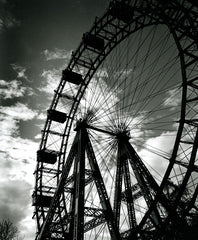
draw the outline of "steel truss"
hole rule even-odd
[[[194,208],[197,199],[198,189],[195,175],[197,174],[198,120],[196,108],[198,99],[198,78],[196,72],[198,60],[197,46],[198,26],[198,8],[195,1],[182,1],[176,0],[172,1],[142,0],[135,1],[112,1],[104,16],[96,19],[94,24],[89,33],[85,34],[80,45],[74,53],[66,70],[80,75],[80,68],[84,69],[83,77],[74,74],[73,78],[78,79],[78,91],[73,95],[67,95],[64,91],[71,81],[68,76],[63,76],[56,90],[45,125],[38,155],[38,161],[35,173],[36,183],[33,196],[38,232],[36,240],[75,239],[83,239],[83,233],[89,231],[97,226],[107,223],[111,239],[131,239],[132,235],[136,239],[146,239],[148,232],[152,233],[155,228],[158,232],[155,239],[161,239],[163,226],[169,221],[175,226],[174,222],[182,218],[187,220]],[[115,48],[130,35],[145,27],[162,24],[168,27],[174,39],[179,53],[182,75],[181,83],[182,87],[182,95],[181,110],[177,134],[169,164],[160,185],[158,185],[131,145],[126,136],[116,136],[117,140],[116,183],[113,207],[107,194],[88,132],[86,127],[78,126],[70,151],[68,151],[68,146],[71,139],[72,128],[80,103],[91,80],[99,67],[111,52]],[[95,183],[102,207],[96,209],[85,207],[83,202],[86,186]],[[176,197],[170,205],[164,191],[169,179],[179,178],[180,186]],[[137,224],[133,202],[142,195],[148,205],[148,209],[140,223]],[[126,202],[129,219],[130,230],[120,233],[119,228],[121,202]],[[185,209],[181,209],[181,200],[188,186],[191,186],[191,198]],[[62,99],[69,101],[71,108],[66,114],[59,112],[59,105]],[[61,143],[57,151],[48,149],[50,137]],[[129,173],[132,168],[137,180],[137,184],[132,184]],[[71,194],[70,209],[68,209],[65,193]],[[175,176],[175,170],[180,167],[181,176]],[[85,159],[89,161],[90,169],[85,168]],[[90,221],[84,222],[84,216],[91,217]],[[45,162],[41,156],[49,158],[51,162]],[[68,174],[73,167],[73,175]],[[58,125],[54,131],[54,122]],[[118,14],[118,10],[122,12],[126,14]],[[124,184],[125,191],[121,191]],[[95,131],[94,126],[89,126]],[[100,129],[108,134],[108,131]]]

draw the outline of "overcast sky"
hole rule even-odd
[[[0,219],[10,219],[19,229],[25,240],[31,240],[35,238],[36,225],[32,219],[33,211],[31,200],[35,181],[33,175],[36,165],[36,152],[39,148],[41,137],[40,133],[43,128],[46,117],[46,111],[50,106],[54,91],[59,83],[61,72],[67,65],[72,51],[77,48],[82,38],[83,33],[89,31],[96,16],[101,16],[108,6],[109,0],[13,0],[0,0],[0,147]],[[165,74],[169,78],[166,92],[160,98],[159,110],[156,98],[151,97],[151,106],[155,105],[157,112],[146,121],[150,124],[150,118],[154,123],[161,115],[167,117],[179,106],[180,92],[172,88],[174,85],[178,87],[176,83],[180,83],[180,77],[171,74],[178,71],[176,67],[172,68],[172,62],[175,52],[171,57],[169,74]],[[163,131],[163,126],[159,125],[158,134],[152,132],[152,124],[148,132],[147,148],[154,145],[156,150],[165,148],[166,153],[171,152],[174,143],[175,123],[178,118],[177,114],[175,119],[170,120],[170,130]],[[154,157],[153,153],[145,151],[141,141],[140,156],[144,158],[160,172],[167,168],[167,162],[159,162],[159,156]],[[142,65],[137,63],[127,74],[141,76],[142,82],[153,75],[141,74]],[[161,88],[167,82],[159,74],[159,81],[150,81],[150,90],[156,89],[153,94],[160,92]],[[168,46],[172,46],[171,40],[163,52],[162,59],[164,66],[168,65],[169,55]],[[143,37],[153,44],[153,54],[160,52],[155,43],[158,38],[147,37],[147,31]],[[118,101],[106,86],[107,94],[103,94],[108,97],[108,93],[115,99],[111,101],[110,108],[114,101]],[[165,39],[164,29],[158,29],[159,38]],[[94,96],[102,90],[92,87]],[[160,83],[158,88],[152,87],[153,82]],[[161,66],[160,63],[158,67],[154,67],[154,75]],[[131,44],[137,44],[137,50],[140,42],[134,40]],[[101,76],[100,83],[104,91],[104,83]],[[152,53],[149,60],[154,63]],[[149,88],[146,84],[145,95]],[[167,113],[163,113],[163,109],[167,109]],[[138,59],[141,63],[141,53]],[[138,39],[143,36],[137,34]],[[146,41],[144,46],[150,45]],[[140,93],[145,92],[140,89]],[[143,134],[142,129],[139,133]]]
[[[40,132],[43,126],[46,115],[46,110],[49,106],[53,95],[53,91],[57,86],[61,72],[60,69],[66,67],[69,58],[72,50],[76,48],[80,42],[83,33],[89,30],[96,16],[100,16],[108,5],[109,0],[57,0],[0,0],[0,147],[0,219],[10,219],[13,223],[17,225],[25,240],[34,240],[36,228],[32,219],[33,209],[31,206],[31,196],[34,184],[34,179],[33,174],[36,162],[36,152],[39,147],[40,137]]]

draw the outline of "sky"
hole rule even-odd
[[[40,132],[43,127],[46,116],[46,112],[52,99],[53,91],[57,86],[61,73],[60,69],[66,67],[72,51],[78,46],[82,37],[83,33],[89,30],[96,16],[100,16],[108,5],[108,0],[57,0],[0,0],[0,147],[0,220],[5,219],[10,219],[18,228],[25,240],[29,240],[34,239],[36,230],[35,221],[32,220],[33,210],[31,199],[34,183],[34,178],[33,174],[36,164],[36,152],[38,149],[41,136]]]
[[[0,0],[0,147],[0,219],[10,219],[18,228],[25,240],[35,239],[36,224],[32,219],[33,211],[31,196],[33,192],[35,180],[33,174],[36,167],[36,152],[39,148],[39,144],[41,140],[41,130],[43,129],[47,111],[53,98],[54,91],[57,87],[61,77],[61,72],[68,64],[72,51],[78,47],[84,33],[90,30],[96,16],[101,16],[107,7],[109,0],[29,0]],[[110,82],[104,82],[109,74],[108,66],[111,61],[111,56],[96,75],[89,87],[90,91],[81,102],[82,109],[95,104],[98,116],[105,115],[97,121],[105,127],[107,112],[112,111],[116,112],[116,107],[119,107],[120,99],[124,98],[126,105],[129,100],[127,96],[132,87],[130,81],[126,82],[130,88],[124,94],[120,89],[116,89],[117,95],[113,95],[114,80],[117,76],[121,76],[119,80],[123,85],[122,78],[133,79],[136,85],[133,91],[138,90],[133,103],[136,104],[136,99],[141,100],[137,104],[137,108],[129,109],[128,113],[123,110],[124,114],[132,114],[135,110],[140,109],[136,117],[129,118],[131,125],[140,127],[137,132],[134,128],[132,143],[134,143],[141,157],[147,160],[147,166],[152,165],[155,169],[149,168],[155,174],[154,170],[161,174],[167,166],[167,162],[162,162],[158,155],[153,153],[165,148],[165,154],[171,152],[174,141],[176,122],[179,110],[180,91],[177,84],[179,81],[177,65],[172,68],[175,51],[172,56],[172,42],[169,38],[166,43],[166,36],[164,29],[150,30],[135,34],[131,42],[126,43],[132,46],[128,55],[136,55],[134,51],[142,47],[144,54],[148,53],[147,62],[142,63],[141,54],[137,54],[137,58],[131,62],[132,68],[123,73],[122,64],[114,70]],[[171,120],[168,129],[163,130],[163,125],[157,121],[165,116],[165,121]],[[141,109],[141,104],[139,104],[148,98],[150,102],[146,109]],[[159,96],[158,95],[162,87],[166,87],[165,93]],[[151,70],[146,69],[150,62],[154,66]],[[155,113],[150,117],[149,112],[153,108]],[[174,121],[168,118],[169,114],[175,117]],[[144,119],[145,125],[137,124]],[[107,98],[111,100],[105,107]],[[162,53],[161,60],[157,54]],[[150,127],[151,128],[144,131],[144,127]],[[162,46],[157,45],[162,40]],[[138,138],[143,141],[138,143]],[[156,36],[152,35],[156,30]],[[104,138],[98,134],[98,138]],[[156,56],[157,62],[153,61]],[[100,95],[104,96],[101,101]],[[162,65],[165,70],[161,70]],[[174,71],[178,74],[173,75]],[[158,128],[153,131],[154,127]],[[99,143],[103,142],[98,139]],[[104,147],[99,150],[103,151]],[[150,46],[150,50],[146,50]]]

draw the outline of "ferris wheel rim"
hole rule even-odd
[[[67,144],[72,125],[73,122],[75,118],[75,114],[77,110],[78,106],[79,103],[91,79],[91,78],[95,72],[93,72],[91,76],[89,72],[87,74],[88,78],[89,77],[87,81],[81,85],[77,94],[75,97],[75,100],[73,104],[67,120],[65,129],[63,135],[63,140],[62,144],[63,148],[61,147],[61,153],[60,157],[65,159],[65,155],[67,150]],[[52,103],[50,109],[56,109],[56,105],[59,100],[61,93],[61,88],[62,88],[64,84],[63,85],[64,80],[62,79],[56,92]],[[71,70],[73,69],[75,64],[73,64],[79,60],[75,59],[75,55],[78,55],[82,48],[86,51],[86,47],[84,47],[84,42],[82,41],[77,51],[74,53],[70,62],[67,69]],[[48,136],[48,132],[50,129],[50,121],[48,120],[47,119],[43,135],[40,148],[41,149],[45,148],[45,140],[46,140]],[[182,120],[181,118],[179,124],[181,131],[180,129],[180,134],[182,134],[184,123],[185,116],[184,115]],[[95,70],[96,71],[100,65],[100,64],[103,60],[104,60],[102,54],[103,53],[99,53],[98,61],[99,63]],[[97,26],[95,24],[92,29],[91,29],[89,33],[91,34]],[[108,18],[108,12],[100,19]],[[164,183],[167,181],[169,174],[166,174],[166,178],[164,178]],[[185,107],[186,103],[186,99],[184,99],[183,102],[183,108]],[[123,37],[120,41],[120,42],[125,39],[128,35],[127,36],[123,36]],[[116,43],[116,45],[110,49],[110,51],[115,47],[116,47],[118,43]],[[126,25],[124,29],[128,29],[126,28],[131,24],[127,25]],[[96,23],[100,25],[100,20]],[[104,57],[105,58],[108,54],[107,52]],[[123,29],[121,29],[120,33],[122,33]],[[173,167],[169,167],[170,171]],[[184,87],[188,87],[184,84],[183,88]],[[57,169],[60,171],[61,173],[61,169]],[[102,59],[100,63],[100,59],[100,58]],[[171,163],[168,165],[171,166]],[[60,166],[59,167],[63,166],[63,164]],[[112,18],[113,22],[114,18]],[[80,56],[79,54],[79,58],[80,60]],[[128,33],[131,34],[132,32]],[[106,48],[108,45],[107,43]],[[86,76],[85,79],[83,80],[86,80]],[[159,20],[158,18],[157,21]],[[180,139],[178,142],[179,143]]]

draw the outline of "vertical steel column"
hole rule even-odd
[[[87,155],[88,157],[91,168],[94,173],[94,179],[97,189],[102,207],[104,209],[105,219],[106,219],[109,230],[110,235],[112,240],[120,240],[121,238],[119,230],[119,228],[117,228],[116,223],[115,217],[110,203],[109,199],[103,180],[94,152],[92,145],[87,132],[86,133],[86,139],[85,141],[87,145],[86,146]]]
[[[118,145],[117,158],[116,175],[115,189],[114,204],[114,211],[116,222],[117,227],[119,230],[120,216],[120,212],[121,200],[122,182],[123,164],[123,159],[124,161],[121,151],[121,144],[119,140]]]
[[[151,210],[149,214],[152,221],[159,230],[161,226],[163,226],[162,220],[160,216],[159,212],[157,208],[157,201],[153,206],[154,201],[155,201],[151,194],[152,192],[156,196],[159,190],[159,187],[157,183],[144,164],[134,149],[129,142],[130,141],[125,141],[124,144],[125,148],[129,155],[130,159],[130,163],[132,167],[139,184],[142,191],[144,197],[149,207],[152,207],[152,212]],[[163,192],[162,192],[160,196],[158,201],[166,210],[169,214],[170,219],[176,224],[180,223],[180,225],[183,221],[178,215],[176,208],[171,207],[171,204]],[[161,229],[162,232],[165,229]]]
[[[84,140],[85,130],[82,125],[77,131],[79,132],[78,147],[78,149],[75,166],[76,170],[75,183],[75,195],[74,202],[75,200],[74,215],[74,225],[73,240],[83,240],[84,238],[84,202],[85,174],[85,142]]]
[[[121,201],[122,185],[123,178],[124,178],[127,206],[130,228],[133,229],[137,226],[135,215],[134,205],[131,187],[131,183],[129,169],[127,157],[127,153],[128,152],[124,151],[124,147],[122,142],[122,138],[121,137],[118,141],[117,161],[116,178],[115,188],[114,203],[114,212],[116,220],[117,227],[119,228],[120,216]]]
[[[151,192],[156,193],[159,187],[150,173],[134,149],[131,145],[127,139],[123,143],[123,148],[124,146],[126,152],[128,155],[130,162],[131,166],[133,170],[139,185],[142,191],[142,193],[148,206],[150,207],[153,201],[153,198]],[[162,224],[161,217],[156,207],[152,212],[150,216],[153,223],[156,227],[156,228],[160,228]]]
[[[127,205],[128,213],[130,228],[132,229],[136,228],[137,224],[136,219],[134,206],[134,202],[131,187],[131,181],[130,179],[129,166],[127,158],[124,163],[123,170],[124,178],[126,193]]]

